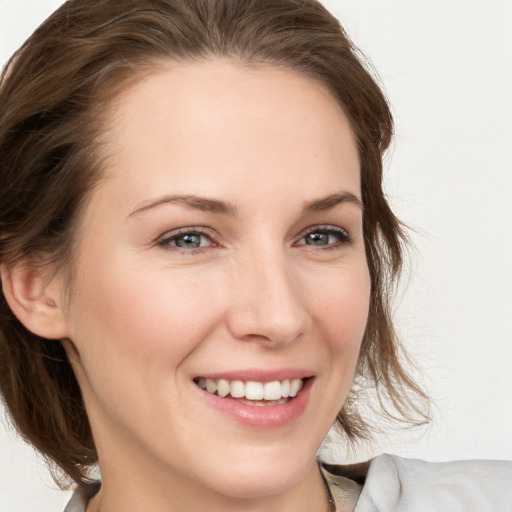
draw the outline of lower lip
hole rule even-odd
[[[242,403],[230,398],[222,398],[217,395],[212,394],[196,386],[197,389],[208,403],[216,409],[242,425],[257,428],[276,428],[287,425],[295,420],[302,414],[306,407],[309,399],[313,378],[308,378],[304,383],[303,387],[296,397],[283,404],[278,405],[258,406],[253,406]]]

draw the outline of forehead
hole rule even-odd
[[[118,97],[105,138],[111,157],[108,161],[106,172],[122,188],[135,184],[141,195],[152,195],[163,192],[213,194],[227,184],[234,190],[257,188],[271,179],[276,190],[280,182],[289,189],[295,182],[309,181],[310,199],[323,194],[328,181],[343,179],[357,194],[359,190],[359,164],[356,141],[348,120],[338,103],[324,87],[315,81],[293,70],[268,65],[244,66],[223,59],[186,63],[168,63],[151,73]]]

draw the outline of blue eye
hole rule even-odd
[[[350,238],[348,234],[344,229],[333,227],[319,227],[311,230],[307,233],[298,241],[298,245],[305,245],[329,248],[336,247],[344,244],[350,242]]]
[[[179,230],[174,233],[170,233],[160,240],[159,245],[164,246],[173,246],[184,251],[191,251],[204,248],[212,245],[213,243],[211,237],[195,229],[193,230]]]

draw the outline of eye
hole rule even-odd
[[[346,230],[338,227],[330,226],[318,226],[308,230],[301,239],[298,240],[297,245],[305,245],[323,248],[335,248],[348,243],[351,241],[350,237]]]
[[[184,252],[190,252],[199,250],[214,245],[213,238],[203,231],[203,228],[183,228],[178,230],[168,233],[158,242],[158,245],[166,247],[170,246]]]

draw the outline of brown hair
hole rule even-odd
[[[400,363],[402,350],[391,327],[390,294],[402,267],[404,236],[400,223],[389,208],[382,189],[382,157],[392,138],[392,119],[385,97],[359,54],[336,19],[317,0],[69,0],[42,24],[15,54],[3,71],[0,96],[0,263],[11,263],[28,255],[51,254],[52,261],[64,268],[72,262],[73,234],[85,199],[102,174],[97,139],[107,119],[108,104],[129,81],[139,79],[156,63],[169,58],[177,61],[221,56],[243,63],[264,63],[283,66],[302,72],[327,87],[348,115],[359,144],[365,241],[372,286],[369,317],[354,381],[376,390],[381,406],[380,417],[416,424],[428,419],[422,411],[427,399]],[[86,479],[86,469],[98,460],[79,386],[61,343],[40,338],[28,331],[12,313],[2,292],[0,299],[0,388],[14,423],[26,440],[77,482]],[[348,399],[336,421],[350,440],[370,438],[371,425],[357,410],[358,400]]]

